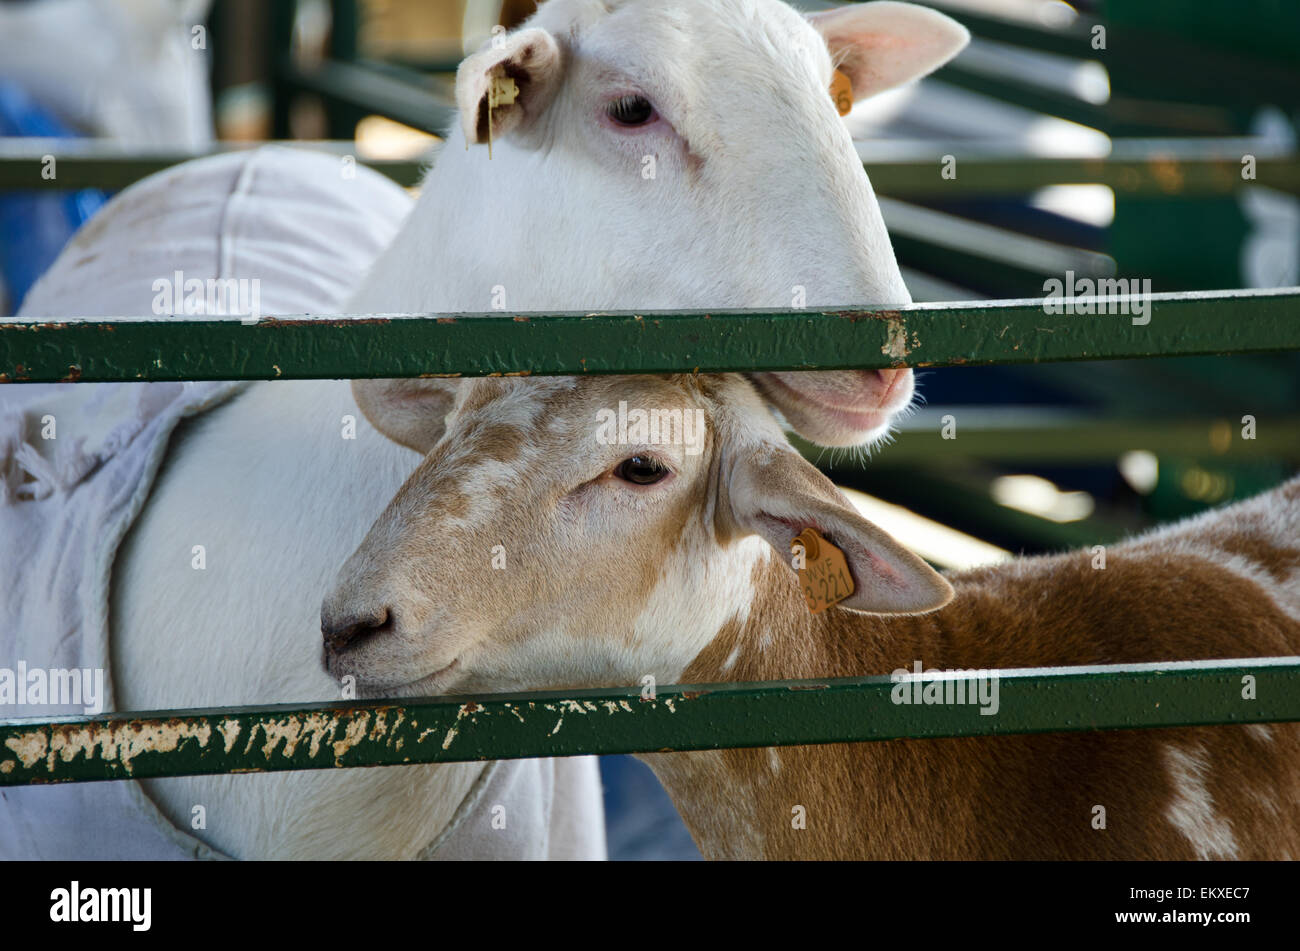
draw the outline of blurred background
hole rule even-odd
[[[1300,285],[1300,164],[1295,151],[1300,104],[1300,5],[1291,0],[1089,0],[947,0],[929,3],[967,24],[976,39],[950,66],[920,83],[859,104],[847,119],[878,194],[905,278],[916,301],[1041,297],[1048,279],[1116,277],[1150,281],[1154,292]],[[527,0],[0,0],[0,314],[12,313],[73,232],[122,186],[189,157],[274,139],[350,154],[414,188],[451,117],[453,69],[500,25],[513,28],[535,8]],[[876,521],[942,568],[961,568],[1026,553],[1110,542],[1130,532],[1267,488],[1296,470],[1300,454],[1300,354],[921,370],[922,405],[888,446],[870,455],[802,447]],[[688,835],[648,769],[626,756],[603,759],[612,858],[697,858]],[[58,179],[39,174],[58,139]]]

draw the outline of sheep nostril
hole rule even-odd
[[[394,626],[392,612],[386,608],[380,608],[365,615],[345,615],[337,617],[322,616],[321,627],[324,644],[327,650],[338,652],[345,650],[360,640],[391,631]]]

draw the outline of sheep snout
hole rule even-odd
[[[327,656],[341,653],[356,645],[363,640],[390,632],[395,628],[392,611],[385,607],[380,607],[360,614],[340,612],[322,611],[321,622],[322,637]]]

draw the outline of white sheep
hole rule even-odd
[[[954,56],[970,39],[963,26],[930,9],[882,0],[804,17],[776,0],[644,1],[550,0],[520,29],[465,60],[458,72],[455,92],[461,121],[426,180],[416,211],[349,305],[355,312],[439,312],[800,307],[910,304],[869,180],[829,92],[836,66],[859,100],[925,75]],[[881,435],[913,394],[910,370],[754,374],[755,381],[793,429],[824,446],[860,445]]]

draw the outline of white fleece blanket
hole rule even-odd
[[[109,576],[118,545],[142,510],[174,429],[184,419],[238,395],[245,383],[186,383],[18,385],[0,388],[0,592],[0,718],[64,716],[115,709],[109,657]],[[361,167],[341,190],[339,158],[271,147],[191,162],[153,177],[122,193],[80,232],[29,296],[21,318],[147,314],[156,295],[155,276],[179,271],[200,279],[259,275],[261,314],[333,312],[393,235],[412,204],[402,189]],[[438,840],[426,845],[422,858],[604,858],[605,849],[599,776],[594,757],[567,759],[504,761],[488,765]],[[0,859],[177,859],[226,857],[166,819],[136,781],[0,788]],[[512,819],[507,830],[492,829],[490,809],[506,803]],[[50,678],[46,670],[77,672]]]

